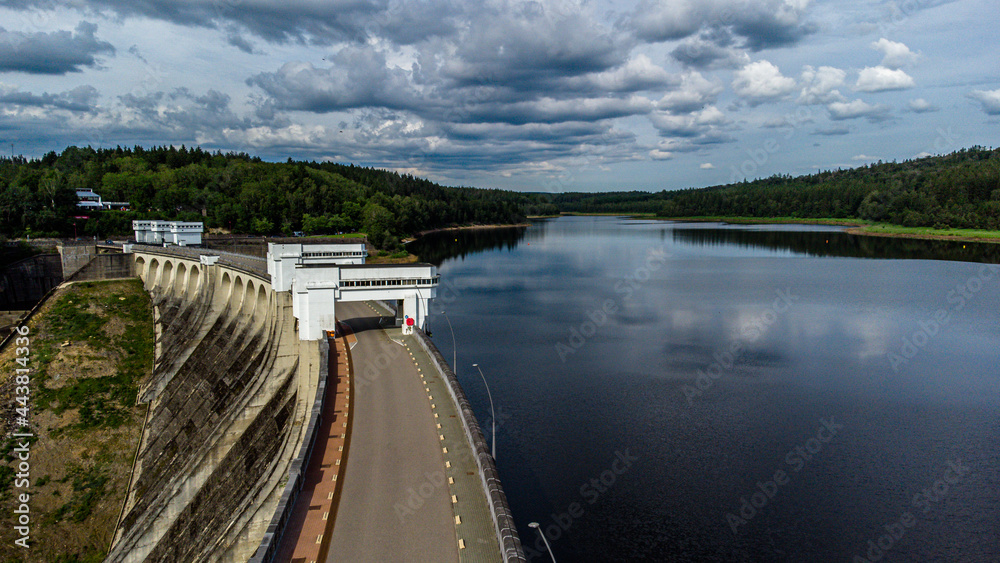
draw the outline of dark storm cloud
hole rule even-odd
[[[682,43],[672,50],[671,55],[682,64],[697,68],[734,68],[745,62],[742,50],[756,51],[795,44],[808,35],[817,31],[816,25],[804,20],[808,3],[789,0],[751,0],[735,4],[719,0],[696,1],[688,0],[642,0],[628,19],[628,26],[640,40],[652,43],[684,39]]]
[[[230,29],[226,36],[227,43],[248,54],[255,54],[256,51],[252,42],[245,37],[236,29]]]
[[[84,13],[102,12],[122,17],[145,17],[185,26],[230,29],[236,28],[269,42],[327,45],[342,41],[362,42],[372,35],[394,37],[397,44],[409,44],[437,34],[448,33],[453,29],[449,15],[460,11],[461,4],[436,0],[414,5],[408,4],[404,6],[384,0],[140,0],[71,0],[64,2],[49,0],[0,0],[0,6],[15,10],[49,9],[70,7]],[[239,33],[229,33],[230,43],[244,51],[251,43]]]
[[[737,68],[749,61],[748,57],[739,50],[721,46],[703,38],[690,38],[679,45],[670,52],[671,56],[679,62],[687,66],[702,69],[727,68]]]
[[[115,54],[115,48],[109,43],[96,38],[97,25],[82,21],[74,31],[37,32],[29,33],[10,31],[0,27],[0,71],[11,71],[38,74],[50,74],[61,75],[70,72],[79,72],[85,67],[95,67],[98,63],[98,56],[106,54],[111,55]]]
[[[368,46],[343,48],[333,59],[331,67],[317,68],[310,63],[296,62],[287,63],[275,72],[260,73],[247,80],[248,85],[260,87],[270,97],[272,106],[283,110],[296,110],[320,113],[370,107],[380,107],[392,109],[414,109],[425,102],[421,102],[405,70],[387,67],[385,55]]]
[[[439,69],[441,76],[460,86],[481,84],[485,82],[504,84],[516,89],[532,89],[546,86],[558,79],[609,70],[626,61],[630,46],[624,37],[608,29],[579,12],[561,13],[546,9],[536,2],[517,6],[503,5],[495,9],[484,8],[455,41],[454,56]]]
[[[202,95],[195,95],[185,88],[179,88],[169,92],[157,92],[143,95],[129,94],[119,97],[124,110],[123,114],[135,117],[134,122],[144,129],[176,133],[191,139],[199,133],[212,133],[225,129],[245,129],[253,125],[248,118],[240,118],[229,108],[230,96],[211,89]]]
[[[90,112],[94,110],[99,94],[94,87],[86,85],[77,87],[71,90],[56,94],[45,93],[41,94],[36,94],[19,90],[5,91],[0,90],[0,105],[26,106],[69,110],[73,112]]]
[[[736,35],[745,38],[745,46],[752,51],[758,51],[764,49],[792,45],[798,42],[806,36],[815,33],[818,29],[816,25],[810,22],[799,22],[797,17],[792,23],[791,17],[787,19],[776,15],[773,11],[767,10],[751,12],[742,17],[734,19],[733,30]]]

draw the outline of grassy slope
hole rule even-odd
[[[31,549],[13,546],[14,532],[8,522],[0,527],[0,561],[63,562],[99,562],[106,554],[125,495],[146,409],[135,405],[139,383],[151,370],[153,355],[153,331],[150,300],[138,280],[78,283],[58,290],[29,324],[32,375],[31,421],[38,439],[31,447],[31,477],[28,492],[31,496]],[[12,431],[14,351],[10,346],[0,356],[0,401],[5,431]],[[23,493],[25,489],[13,489],[10,470],[1,469],[5,475],[0,483],[6,503],[2,518],[10,520],[12,492]],[[13,460],[8,455],[0,468],[8,468]],[[3,453],[9,454],[13,446],[7,441]]]

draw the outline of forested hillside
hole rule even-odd
[[[942,156],[887,163],[879,163],[846,170],[829,171],[798,177],[783,175],[722,186],[655,193],[623,192],[596,194],[558,194],[553,200],[560,210],[577,212],[652,213],[666,217],[722,216],[862,219],[911,227],[960,228],[1000,230],[1000,149],[973,147]]]
[[[425,230],[455,225],[523,222],[525,210],[536,197],[502,190],[444,187],[422,179],[380,170],[329,163],[301,162],[269,163],[245,154],[224,154],[180,147],[94,149],[69,147],[60,154],[52,152],[39,159],[0,159],[0,234],[9,236],[38,235],[73,235],[75,222],[80,235],[105,236],[130,233],[132,219],[151,218],[204,221],[207,228],[220,227],[239,233],[270,235],[302,231],[313,234],[359,231],[367,233],[372,243],[381,248],[396,248],[402,237]],[[76,189],[92,188],[106,201],[128,201],[132,211],[82,213],[76,209]]]
[[[876,164],[797,177],[782,175],[722,186],[674,191],[542,194],[489,189],[443,187],[427,180],[377,169],[331,163],[301,162],[269,163],[248,155],[169,147],[98,149],[70,147],[60,154],[52,152],[40,159],[0,158],[0,236],[65,236],[74,234],[104,236],[129,234],[133,218],[155,218],[204,221],[207,228],[222,228],[235,233],[273,235],[302,231],[315,234],[361,231],[380,249],[398,248],[402,238],[427,230],[458,225],[520,223],[529,215],[548,215],[563,212],[600,213],[647,213],[665,217],[721,216],[861,219],[911,227],[962,228],[1000,230],[1000,150],[975,147],[942,156]],[[80,213],[74,190],[91,188],[106,201],[129,201],[132,210]]]

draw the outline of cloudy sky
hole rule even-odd
[[[102,147],[173,144],[249,152],[267,160],[308,159],[358,163],[409,172],[449,184],[541,191],[652,190],[704,186],[779,173],[797,174],[950,151],[975,144],[996,147],[1000,122],[1000,73],[997,5],[988,0],[776,0],[488,1],[429,0],[0,0],[0,142],[18,154],[36,156],[71,145]]]

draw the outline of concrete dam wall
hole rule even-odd
[[[318,342],[299,341],[289,293],[273,292],[268,275],[234,265],[202,263],[197,257],[181,257],[150,250],[134,254],[134,270],[152,296],[156,334],[155,364],[151,377],[139,391],[139,402],[149,405],[128,497],[106,562],[157,561],[247,561],[258,548],[280,498],[289,466],[302,444],[308,410],[315,397],[321,359]]]

